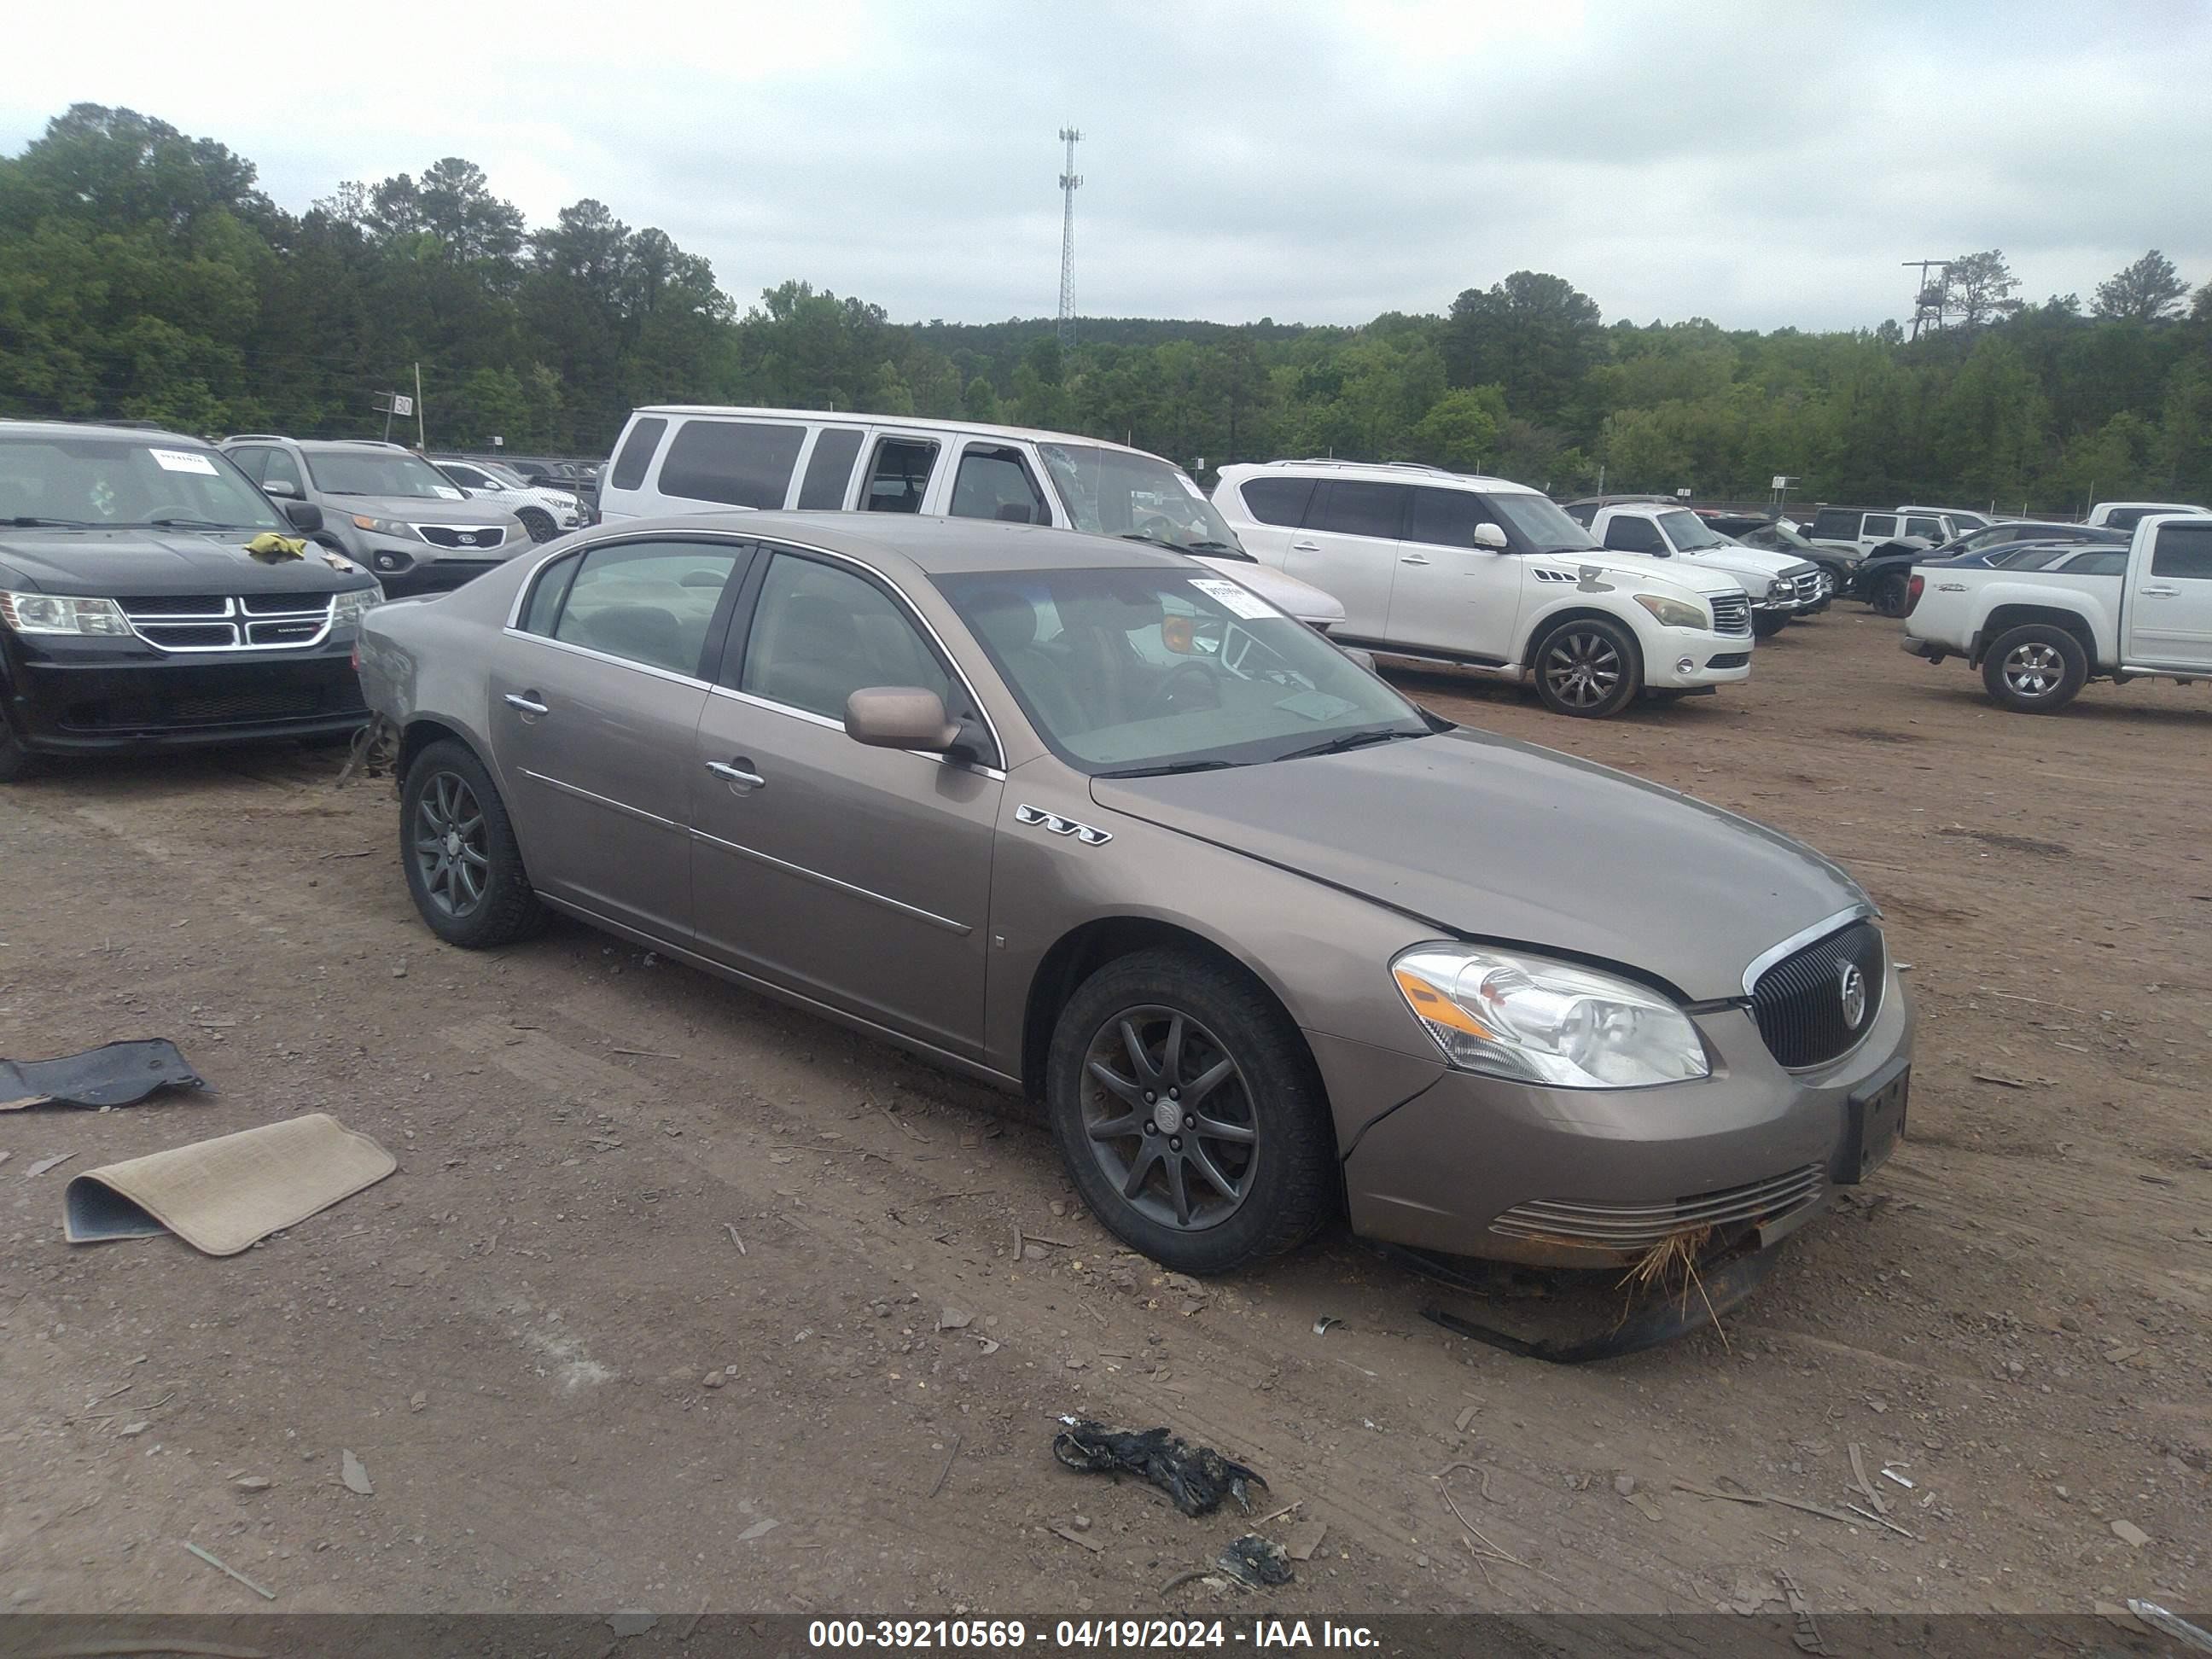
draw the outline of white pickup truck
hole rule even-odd
[[[2069,703],[2090,678],[2169,678],[2185,683],[2212,678],[2212,516],[2160,514],[2140,520],[2127,547],[2087,547],[2047,569],[1962,568],[1940,563],[1915,568],[1911,578],[1904,650],[1936,664],[1959,655],[1979,668],[1991,699],[2020,713],[2054,713]]]

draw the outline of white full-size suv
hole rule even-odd
[[[1548,708],[1565,714],[1600,718],[1622,710],[1641,692],[1699,692],[1747,678],[1753,643],[1748,597],[1734,577],[1689,565],[1607,550],[1540,491],[1506,480],[1404,464],[1369,465],[1315,459],[1223,467],[1212,501],[1255,557],[1336,595],[1346,614],[1330,637],[1397,658],[1439,662],[1512,683],[1532,683]]]

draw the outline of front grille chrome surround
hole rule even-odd
[[[331,629],[334,598],[331,594],[257,593],[245,596],[152,596],[117,600],[134,634],[143,642],[165,653],[212,653],[276,650],[305,650],[322,643]]]
[[[1881,1007],[1887,974],[1886,945],[1873,919],[1860,916],[1764,967],[1750,984],[1751,1011],[1770,1053],[1785,1067],[1796,1072],[1827,1065],[1851,1052],[1874,1028]]]

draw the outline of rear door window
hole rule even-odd
[[[1249,479],[1237,487],[1237,492],[1249,514],[1259,522],[1273,526],[1296,527],[1301,524],[1314,491],[1315,481],[1304,478],[1267,477]]]
[[[1322,499],[1316,503],[1310,527],[1334,533],[1374,538],[1397,539],[1401,535],[1409,489],[1407,485],[1339,480],[1328,482]]]
[[[1898,534],[1898,517],[1894,514],[1869,514],[1864,516],[1862,534],[1863,538],[1891,538]]]
[[[1666,553],[1668,550],[1656,524],[1640,517],[1617,515],[1607,521],[1602,544],[1609,550],[1643,553]]]
[[[612,467],[611,487],[619,489],[634,489],[641,486],[653,456],[667,428],[667,421],[659,417],[644,417],[635,422]]]
[[[2212,520],[2202,525],[2168,525],[2157,530],[2152,560],[2151,574],[2155,576],[2212,582]]]
[[[801,486],[797,507],[802,510],[836,510],[843,508],[847,491],[864,434],[858,429],[831,428],[818,431]]]
[[[688,420],[675,435],[661,468],[659,484],[660,494],[755,508],[779,508],[783,507],[806,430],[804,426],[697,418]]]
[[[877,445],[860,507],[862,511],[920,514],[939,447],[933,441],[885,436]]]
[[[971,443],[963,450],[955,477],[948,512],[950,516],[1030,524],[1049,524],[1051,516],[1044,497],[1018,449],[1005,446]]]
[[[738,543],[654,539],[599,545],[585,554],[562,600],[550,637],[627,660],[688,677],[698,677],[708,637],[720,599],[744,550]]]

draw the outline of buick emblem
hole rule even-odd
[[[1842,1013],[1848,1029],[1856,1031],[1864,1018],[1867,1008],[1867,989],[1864,975],[1857,965],[1846,962],[1841,968],[1838,981],[1838,992]]]

